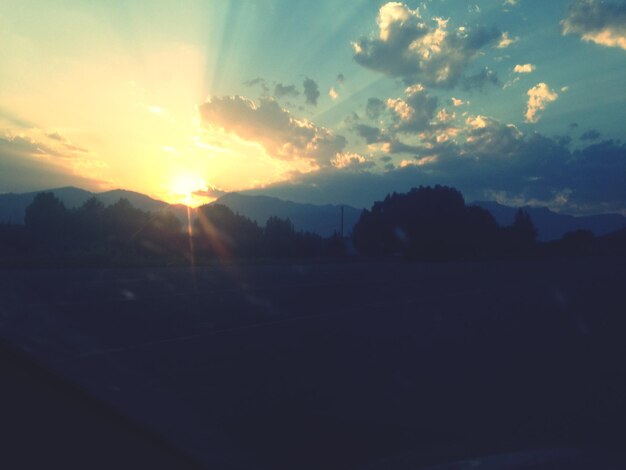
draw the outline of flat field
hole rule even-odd
[[[120,269],[17,269],[0,271],[0,336],[98,397],[170,440],[183,451],[216,468],[313,469],[411,468],[495,453],[544,448],[617,450],[626,438],[626,259],[586,259],[563,261],[507,261],[455,263],[360,262],[256,265],[234,264],[194,268]]]

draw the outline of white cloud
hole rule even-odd
[[[308,120],[294,117],[288,110],[284,109],[271,97],[261,98],[258,103],[240,96],[214,97],[198,107],[203,124],[207,126],[220,128],[245,140],[255,142],[261,145],[269,155],[275,158],[287,160],[299,159],[310,160],[321,166],[328,166],[338,153],[343,151],[347,143],[343,136],[334,134],[331,130],[317,125]]]
[[[567,18],[561,21],[562,33],[579,35],[582,40],[608,47],[617,47],[626,50],[626,3],[622,1],[617,3],[608,3],[595,0],[577,0],[570,6]]]
[[[438,121],[441,123],[447,123],[452,121],[456,119],[456,114],[453,112],[448,112],[445,108],[441,108],[443,109],[440,109],[436,116]]]
[[[418,83],[410,86],[405,89],[405,94],[410,96],[416,93],[424,91],[425,89],[422,85]]]
[[[519,64],[515,65],[514,70],[515,73],[530,73],[534,71],[536,67],[532,64],[528,63],[529,64]]]
[[[462,128],[455,139],[436,141],[432,140],[424,144],[404,145],[406,153],[414,157],[398,161],[395,168],[389,168],[387,172],[369,171],[341,171],[331,167],[307,174],[286,183],[280,183],[268,189],[267,194],[294,200],[302,200],[326,203],[339,200],[360,207],[369,206],[374,200],[383,198],[392,191],[407,191],[414,186],[441,184],[451,185],[461,190],[468,200],[484,199],[487,194],[500,194],[510,198],[517,197],[515,205],[524,205],[531,202],[571,213],[623,212],[626,205],[626,192],[621,175],[626,174],[626,145],[611,139],[574,150],[557,138],[547,137],[538,132],[531,132],[525,136],[514,126],[486,116],[470,116],[470,123]],[[398,142],[391,142],[380,150],[387,153],[398,146]]]
[[[466,102],[461,99],[460,99],[453,97],[451,99],[452,104],[456,107],[460,106],[464,104],[466,104]]]
[[[501,36],[499,41],[497,45],[497,48],[501,49],[506,48],[518,41],[519,39],[518,37],[512,38],[510,37],[508,32],[504,32]]]
[[[513,79],[508,81],[503,85],[503,89],[505,89],[509,88],[519,81],[520,79],[520,77],[516,77]]]
[[[374,163],[361,155],[356,153],[350,152],[339,152],[331,162],[331,165],[336,168],[343,169],[363,169],[368,168],[374,166]]]
[[[331,86],[331,87],[329,90],[329,94],[330,98],[334,100],[338,99],[339,95],[335,88]]]
[[[429,96],[423,88],[418,89],[412,89],[410,94],[405,98],[389,98],[385,101],[386,107],[392,111],[392,119],[394,122],[393,130],[400,132],[404,132],[411,133],[423,131],[429,128],[434,117],[438,101],[436,97]]]
[[[548,85],[542,82],[529,89],[527,93],[529,97],[525,116],[527,122],[534,123],[538,121],[540,116],[538,115],[539,111],[544,110],[548,103],[555,101],[558,97],[557,93],[549,88]]]
[[[402,3],[390,2],[380,8],[377,19],[378,35],[360,38],[353,43],[355,61],[363,66],[394,78],[402,78],[407,85],[419,82],[429,87],[452,88],[463,78],[468,63],[486,46],[497,41],[501,34],[497,30],[480,28],[471,29],[466,27],[453,28],[448,25],[448,20],[435,17],[432,21],[423,18],[418,9],[412,9]],[[487,76],[483,79],[493,81],[492,77]]]

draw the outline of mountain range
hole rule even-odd
[[[521,208],[528,212],[538,232],[538,240],[547,241],[559,239],[567,232],[578,230],[589,230],[599,236],[619,230],[626,227],[626,218],[620,214],[603,214],[584,216],[574,216],[555,212],[545,207],[525,206]],[[488,201],[479,201],[472,203],[488,210],[494,217],[500,226],[507,226],[513,223],[518,208],[502,205],[496,202]]]
[[[80,206],[85,202],[92,197],[97,197],[104,205],[109,205],[113,204],[122,198],[126,199],[134,206],[146,211],[156,211],[168,206],[165,202],[157,200],[136,192],[118,189],[105,192],[96,193],[73,187],[58,188],[24,193],[10,193],[0,194],[0,223],[12,223],[19,224],[23,223],[26,209],[34,199],[37,194],[43,192],[50,192],[54,193],[56,197],[62,201],[67,208],[75,208]]]
[[[348,235],[360,217],[361,210],[350,206],[330,205],[318,205],[297,203],[263,195],[245,195],[237,193],[230,193],[221,197],[213,203],[225,205],[235,212],[254,220],[262,226],[270,216],[277,216],[281,218],[289,218],[297,230],[313,232],[326,237],[331,236],[334,232],[341,233],[342,213],[343,207],[343,223],[344,233]]]
[[[341,231],[343,207],[343,227],[345,235],[349,235],[362,210],[350,206],[302,204],[267,196],[229,193],[211,203],[225,205],[235,212],[251,219],[263,226],[270,216],[290,219],[297,230],[313,232],[326,237]],[[603,214],[587,216],[575,216],[557,213],[545,207],[523,207],[530,215],[538,231],[540,241],[547,241],[561,238],[566,232],[583,229],[591,230],[597,237],[626,227],[626,217],[619,214]],[[187,208],[181,205],[171,205],[140,193],[124,190],[118,190],[96,193],[73,187],[46,190],[53,193],[69,208],[78,207],[91,197],[95,197],[108,206],[125,197],[134,206],[145,211],[155,211],[171,208],[181,219],[186,220]],[[40,191],[25,193],[12,193],[0,194],[0,223],[23,223],[26,208]],[[473,203],[490,211],[500,226],[507,226],[513,222],[517,208],[506,206],[490,201],[478,201]]]

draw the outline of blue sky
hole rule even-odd
[[[544,205],[569,213],[626,212],[626,115],[626,2],[590,0],[489,0],[473,2],[437,0],[419,2],[243,0],[197,1],[23,1],[0,5],[0,192],[33,190],[71,184],[97,190],[125,187],[173,202],[204,203],[227,191],[249,190],[314,203],[347,203],[363,207],[391,192],[425,184],[454,184],[470,199],[493,199],[503,203]]]

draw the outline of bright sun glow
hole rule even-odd
[[[198,193],[207,190],[208,186],[205,180],[196,175],[188,174],[181,174],[176,177],[171,184],[170,190],[174,200],[179,203],[194,207],[201,205],[209,201],[206,196]]]

